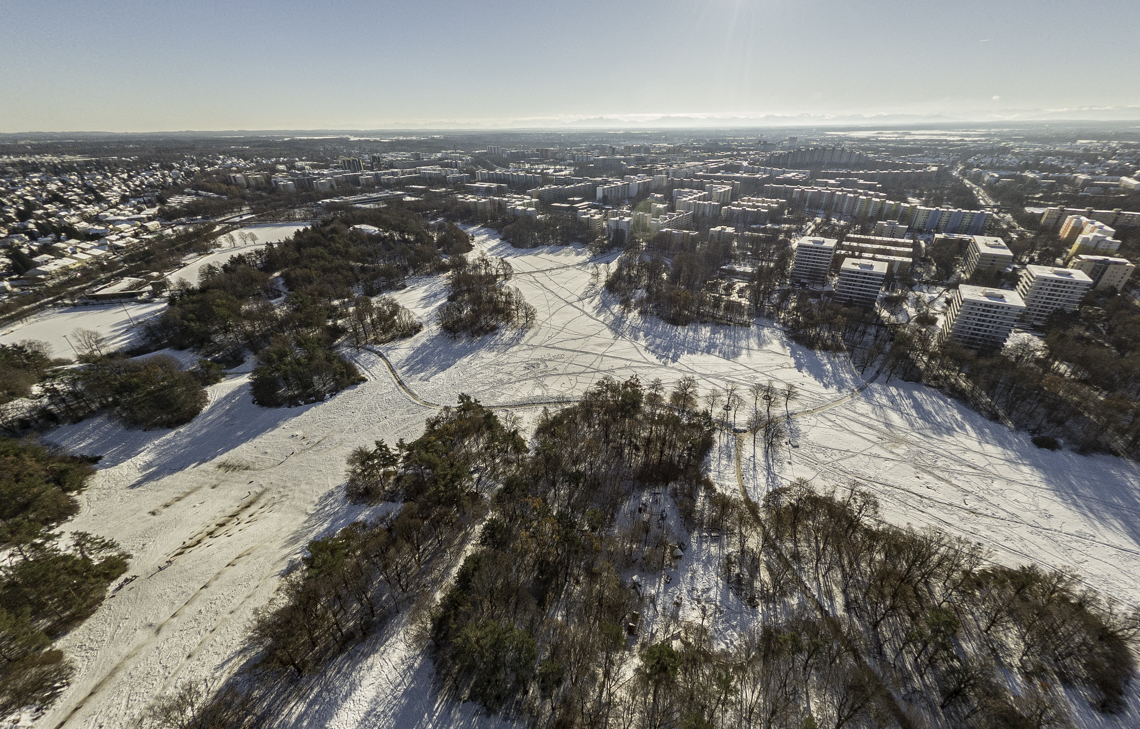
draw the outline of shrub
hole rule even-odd
[[[1053,451],[1060,449],[1060,442],[1056,437],[1045,435],[1039,435],[1032,438],[1032,443],[1039,448],[1046,449]]]

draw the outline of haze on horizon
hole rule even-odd
[[[24,2],[0,0],[6,28],[4,63],[0,65],[0,132],[213,130],[628,126],[762,126],[768,124],[874,121],[1140,120],[1140,56],[1135,52],[1140,5],[1133,0],[1089,0],[1082,2],[875,0],[742,0],[533,3],[504,0],[476,3],[441,0],[407,3],[346,1],[319,7],[294,0],[184,3],[133,0]]]

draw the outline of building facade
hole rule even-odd
[[[948,340],[971,349],[996,349],[1003,345],[1015,323],[1024,313],[1027,307],[1021,296],[1014,291],[965,285],[961,285],[954,292],[949,304],[940,335],[943,341]]]
[[[1000,270],[1011,264],[1013,260],[1013,254],[1003,241],[998,237],[974,235],[968,247],[965,259],[965,275],[969,277],[979,270]]]
[[[1118,292],[1122,291],[1136,266],[1126,259],[1106,256],[1086,255],[1078,255],[1070,262],[1069,267],[1084,272],[1092,281],[1094,290],[1101,290],[1113,288]]]
[[[799,238],[795,248],[795,256],[792,273],[793,281],[821,284],[825,282],[834,255],[837,247],[837,239],[813,238]]]
[[[862,306],[873,306],[881,290],[889,268],[887,263],[882,261],[854,258],[847,258],[840,266],[838,283],[835,290],[834,299],[840,303]]]
[[[1047,317],[1058,309],[1070,312],[1075,310],[1084,296],[1092,286],[1092,279],[1083,271],[1076,269],[1029,265],[1023,273],[1017,287],[1017,292],[1026,305],[1025,320],[1037,324],[1044,322]]]

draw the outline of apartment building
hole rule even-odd
[[[910,224],[910,229],[918,231],[976,235],[984,232],[989,215],[987,211],[970,211],[959,209],[946,209],[917,206]]]
[[[839,271],[839,280],[835,290],[834,300],[840,303],[862,306],[873,306],[882,288],[888,269],[888,263],[881,261],[848,257],[841,265]]]
[[[1093,283],[1093,289],[1098,290],[1113,288],[1118,292],[1122,291],[1136,266],[1126,259],[1108,256],[1086,255],[1078,255],[1069,263],[1069,268],[1080,270],[1090,277]]]
[[[1071,225],[1069,220],[1062,228],[1061,240],[1066,243],[1073,242],[1066,256],[1069,259],[1082,254],[1093,255],[1108,255],[1116,252],[1121,247],[1121,241],[1114,238],[1116,230],[1098,221],[1086,219],[1081,216],[1072,216]]]
[[[897,238],[901,239],[905,237],[907,230],[907,225],[889,219],[876,222],[872,235],[879,237]]]
[[[1000,270],[1012,264],[1013,254],[1006,244],[999,237],[972,235],[965,258],[965,274],[967,278],[971,276],[978,270]]]
[[[837,247],[837,240],[817,237],[799,239],[796,243],[792,277],[795,281],[821,284],[825,282],[834,255]]]
[[[1023,273],[1017,287],[1017,292],[1026,305],[1025,320],[1037,324],[1044,322],[1047,317],[1058,309],[1070,312],[1075,310],[1084,296],[1090,289],[1093,283],[1091,278],[1081,270],[1076,269],[1029,265]]]
[[[970,349],[999,349],[1008,337],[1015,323],[1027,310],[1026,304],[1020,295],[1014,291],[965,285],[961,285],[953,293],[941,330],[940,337],[943,342],[947,339]]]
[[[364,164],[362,160],[355,157],[343,156],[338,159],[340,168],[344,171],[349,172],[362,172],[364,169]]]

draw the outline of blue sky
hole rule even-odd
[[[221,2],[0,0],[4,36],[0,49],[0,131],[137,131],[257,129],[353,129],[476,126],[538,127],[606,123],[657,125],[663,115],[696,124],[741,125],[770,123],[786,116],[821,120],[880,115],[939,115],[957,119],[1140,118],[1140,1],[1108,1],[748,0],[561,2],[414,0],[410,2]]]

